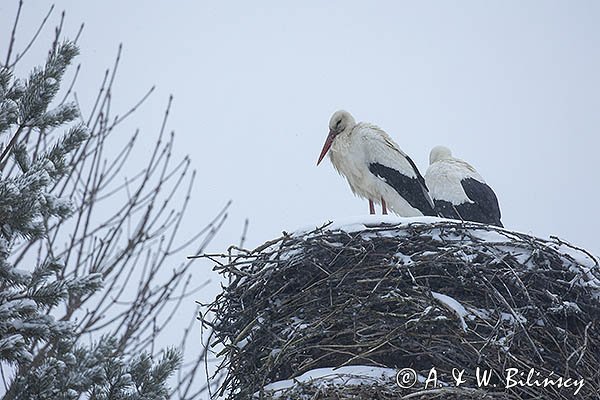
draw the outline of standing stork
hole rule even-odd
[[[473,166],[462,160],[452,157],[451,150],[443,146],[435,146],[430,153],[430,164],[425,176],[426,185],[429,189],[437,211],[442,217],[478,222],[503,227],[501,220],[501,214],[497,198],[493,190],[486,183]]]
[[[347,179],[351,189],[355,195],[369,200],[370,214],[375,214],[374,202],[382,205],[382,214],[387,214],[387,208],[400,216],[407,217],[427,215],[432,217],[437,215],[423,178],[414,163],[384,131],[375,125],[363,122],[357,123],[349,112],[341,110],[334,113],[329,122],[329,133],[317,162],[317,166],[328,153],[331,161],[336,170]]]

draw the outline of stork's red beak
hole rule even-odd
[[[327,153],[330,148],[332,144],[336,134],[331,129],[330,131],[325,142],[318,160],[317,162],[317,166],[318,166]]]

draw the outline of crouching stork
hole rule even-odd
[[[453,157],[451,151],[443,146],[435,146],[430,153],[430,165],[425,175],[425,181],[435,205],[437,211],[442,217],[476,222],[503,227],[501,220],[501,214],[497,198],[493,190],[489,187],[481,176],[471,165],[464,161]]]

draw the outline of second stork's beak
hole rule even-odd
[[[325,142],[318,160],[317,162],[317,166],[318,166],[327,153],[331,146],[336,135],[336,133],[332,130],[330,130],[330,131]]]

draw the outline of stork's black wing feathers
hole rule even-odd
[[[425,181],[423,177],[420,173],[417,167],[413,161],[409,156],[405,156],[405,158],[409,163],[414,171],[416,175],[418,180],[422,186],[427,192],[427,198],[429,198],[428,190]]]
[[[498,200],[493,190],[485,183],[472,178],[461,179],[461,184],[466,194],[474,203],[466,203],[456,206],[457,210],[464,220],[474,221],[502,227],[500,210]]]
[[[451,202],[444,200],[434,199],[435,208],[438,214],[442,217],[450,219],[461,220],[466,220],[458,212],[457,208]],[[464,210],[465,213],[468,213],[468,210]],[[474,205],[470,203],[466,203],[469,205]]]
[[[427,190],[424,179],[421,175],[413,162],[409,157],[405,157],[412,167],[416,174],[416,178],[412,178],[394,169],[378,163],[373,163],[369,164],[369,168],[370,172],[382,179],[391,186],[413,207],[417,209],[427,216],[437,216]]]

